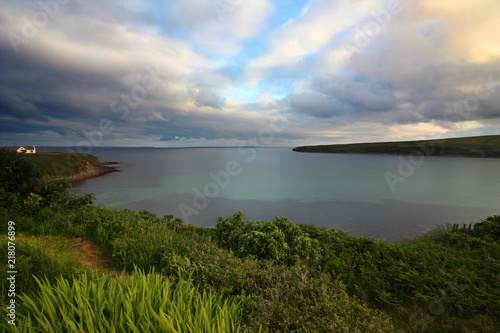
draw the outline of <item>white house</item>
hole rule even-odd
[[[22,146],[16,150],[18,151],[16,152],[20,153],[24,153],[28,154],[32,153],[36,153],[36,149],[35,146],[28,146],[24,147]]]

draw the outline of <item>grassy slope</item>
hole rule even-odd
[[[391,244],[361,237],[354,237],[342,232],[327,231],[310,225],[303,225],[310,237],[321,240],[322,272],[299,263],[290,267],[261,259],[237,257],[234,252],[219,248],[211,238],[217,230],[183,225],[181,221],[169,222],[147,212],[119,211],[89,207],[70,212],[58,213],[46,209],[35,217],[16,218],[16,226],[30,230],[30,234],[45,234],[39,242],[62,243],[54,249],[58,256],[74,261],[74,247],[58,237],[47,236],[63,233],[71,237],[88,237],[105,250],[103,259],[118,269],[137,266],[147,271],[153,267],[167,276],[175,276],[180,272],[187,272],[195,284],[203,288],[211,288],[225,295],[238,297],[247,311],[247,324],[251,327],[262,325],[267,329],[277,331],[304,331],[309,328],[316,332],[326,325],[340,325],[336,332],[350,326],[355,331],[387,332],[395,330],[409,332],[425,330],[431,332],[494,332],[499,325],[498,310],[498,263],[499,255],[498,238],[481,234],[480,228],[459,230],[456,234],[444,230],[413,242]],[[54,271],[68,277],[72,274],[59,260],[51,260],[53,251],[45,258],[28,248],[23,253],[20,246],[16,253],[25,257],[20,263],[31,263],[30,273],[39,276]],[[32,282],[27,280],[18,289],[27,291]],[[23,271],[20,266],[18,276],[31,276]],[[369,329],[369,325],[377,325],[376,329]]]
[[[18,155],[30,160],[37,168],[41,169],[47,178],[56,178],[74,175],[86,170],[89,165],[95,164],[100,162],[97,157],[89,154],[75,153],[52,152],[50,153],[22,154]]]
[[[490,136],[486,136],[459,138],[433,140],[413,141],[392,142],[370,143],[345,144],[310,146],[303,146],[294,148],[294,151],[303,152],[330,153],[345,153],[368,154],[390,154],[399,155],[422,154],[432,156],[456,156],[479,157],[500,157],[500,135],[494,135]]]
[[[235,298],[225,298],[213,291],[201,292],[187,280],[180,282],[175,279],[169,279],[153,272],[135,271],[130,274],[113,270],[109,266],[109,259],[103,256],[103,250],[90,241],[79,238],[69,238],[62,235],[33,236],[19,233],[16,237],[16,249],[19,259],[17,265],[16,290],[22,291],[17,294],[15,326],[0,321],[0,331],[11,332],[43,332],[53,330],[57,332],[65,330],[92,332],[109,332],[113,328],[125,331],[122,326],[131,327],[129,331],[165,332],[176,331],[166,326],[170,323],[194,332],[229,332],[241,316],[240,306]],[[7,298],[6,285],[2,283],[0,297],[1,311],[7,313],[6,307],[11,298]],[[0,247],[7,248],[7,237],[0,237]],[[4,281],[6,277],[4,272],[0,272]],[[40,284],[36,283],[35,277],[40,280]],[[0,257],[6,261],[1,252]],[[102,312],[106,317],[104,321]]]

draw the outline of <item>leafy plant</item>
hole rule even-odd
[[[16,327],[4,322],[0,325],[3,329],[15,332],[124,332],[234,332],[238,330],[241,313],[239,302],[232,299],[222,297],[211,291],[200,292],[187,281],[180,279],[175,286],[167,279],[154,272],[147,274],[141,270],[136,270],[129,276],[122,275],[119,279],[96,273],[85,274],[70,281],[61,277],[55,284],[46,279],[36,279],[40,289],[35,296],[21,296],[16,315]],[[2,307],[2,312],[8,311]]]
[[[271,221],[263,221],[259,222],[251,221],[245,224],[243,220],[243,214],[239,212],[228,218],[224,217],[220,217],[217,222],[215,235],[219,245],[224,248],[232,250],[241,257],[245,257],[251,255],[255,256],[259,259],[269,259],[274,261],[291,265],[301,260],[308,259],[312,259],[317,257],[320,249],[318,240],[310,238],[308,234],[299,226],[293,223],[286,218],[280,218],[278,217]]]
[[[374,332],[392,332],[394,328],[388,316],[376,310],[372,310],[346,293],[346,289],[342,282],[318,271],[301,264],[291,266],[274,264],[272,260],[259,260],[252,256],[240,259],[230,251],[219,248],[211,242],[205,242],[190,250],[183,256],[165,254],[162,272],[169,275],[181,272],[188,273],[194,284],[204,288],[214,289],[227,296],[235,296],[240,299],[245,314],[241,321],[242,325],[252,331],[257,331],[262,327],[265,331],[288,332],[350,331],[359,332],[369,331]]]

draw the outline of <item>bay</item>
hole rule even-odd
[[[108,208],[146,210],[161,216],[170,214],[182,218],[184,222],[206,227],[215,226],[218,216],[229,216],[241,210],[249,220],[268,220],[278,216],[287,217],[296,223],[310,223],[318,226],[343,230],[357,236],[366,236],[389,241],[416,237],[444,223],[474,223],[494,214],[500,214],[500,159],[445,157],[416,157],[384,155],[316,154],[294,152],[289,148],[184,148],[180,149],[146,148],[116,148],[94,147],[91,153],[103,161],[123,162],[122,171],[86,181],[73,187],[78,194],[95,193],[98,204]]]

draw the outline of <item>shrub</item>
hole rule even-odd
[[[373,310],[364,305],[354,298],[349,296],[343,283],[339,280],[332,280],[329,275],[311,272],[308,268],[302,265],[296,265],[289,268],[277,267],[268,272],[267,285],[260,287],[256,293],[242,296],[243,304],[248,314],[248,327],[253,328],[261,326],[266,330],[277,332],[397,332],[388,316],[377,310]]]
[[[371,310],[348,295],[342,282],[330,278],[327,274],[312,270],[305,265],[297,264],[292,266],[276,265],[272,260],[258,260],[254,257],[239,258],[230,251],[219,248],[211,242],[205,242],[190,250],[182,256],[178,255],[165,255],[163,267],[163,272],[169,275],[178,272],[187,273],[195,284],[203,288],[210,288],[229,296],[236,296],[241,300],[245,315],[241,323],[252,332],[257,331],[262,327],[266,331],[291,332],[318,331],[354,331],[389,332],[393,330],[389,317],[376,310]]]
[[[215,235],[219,246],[234,251],[238,256],[243,257],[252,255],[260,259],[267,259],[286,264],[292,265],[301,260],[308,259],[317,259],[320,249],[318,240],[311,238],[302,228],[285,218],[278,217],[271,221],[263,221],[259,222],[251,221],[245,224],[243,220],[243,214],[239,212],[230,217],[220,217],[217,222]]]
[[[305,260],[311,269],[315,268],[330,274],[331,278],[341,280],[347,287],[347,292],[367,304],[392,314],[404,329],[416,329],[406,324],[423,313],[433,311],[431,323],[427,318],[427,326],[437,329],[474,327],[476,320],[492,323],[492,317],[478,319],[486,313],[498,313],[500,292],[496,286],[500,285],[500,275],[498,271],[500,256],[500,246],[498,234],[500,220],[498,216],[489,217],[483,222],[477,224],[475,229],[461,229],[455,233],[440,232],[426,238],[404,243],[388,243],[365,237],[355,237],[341,231],[329,231],[309,225],[291,226],[288,220],[278,218],[269,222],[249,222],[242,225],[242,214],[228,218],[220,218],[217,227],[216,239],[219,246],[231,250],[241,258],[254,256],[261,260],[268,259],[278,264],[285,263],[291,266]],[[234,267],[225,271],[236,281],[246,280],[242,275],[233,276]],[[460,318],[467,318],[467,323],[459,322]],[[436,304],[440,305],[436,311]]]
[[[61,181],[47,182],[42,179],[43,172],[32,164],[28,159],[21,157],[15,152],[2,148],[0,151],[0,183],[2,183],[0,190],[0,208],[13,212],[18,216],[23,214],[28,215],[36,214],[41,208],[50,207],[67,210],[77,209],[82,206],[90,205],[95,199],[93,194],[87,194],[83,196],[79,196],[75,194],[70,195],[70,184],[65,181]]]
[[[491,216],[479,223],[475,224],[473,231],[471,233],[478,237],[485,238],[489,236],[489,239],[498,241],[500,238],[500,214],[495,216]]]

